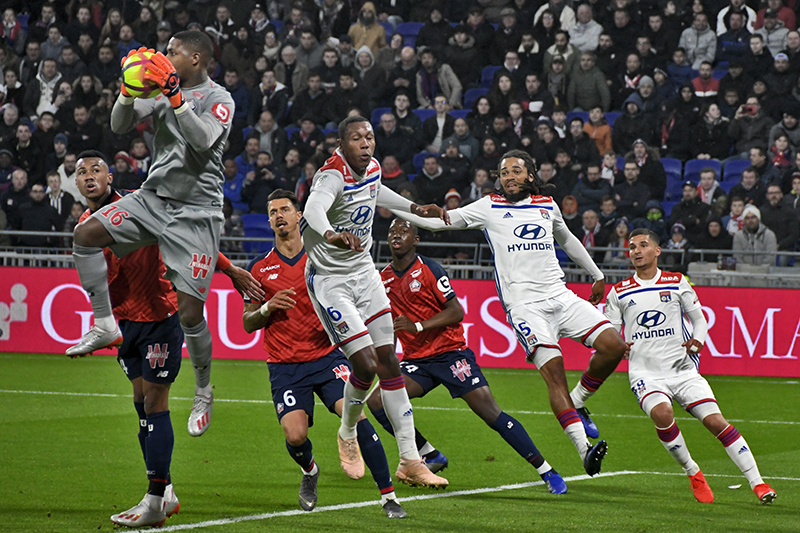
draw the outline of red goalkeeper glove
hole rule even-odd
[[[123,68],[125,63],[132,55],[142,52],[147,52],[154,53],[154,50],[143,46],[136,50],[130,50],[126,57],[122,58],[120,63]],[[127,97],[131,97],[126,88],[124,82],[120,84],[120,91],[123,96]]]
[[[160,87],[162,92],[169,100],[173,108],[179,107],[184,101],[179,84],[179,79],[175,67],[162,53],[158,52],[151,57],[151,62],[145,75],[145,79],[154,83]]]

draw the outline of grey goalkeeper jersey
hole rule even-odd
[[[228,91],[210,79],[193,88],[181,88],[187,103],[174,110],[168,99],[162,95],[152,99],[135,99],[132,106],[119,100],[114,105],[111,115],[111,127],[114,132],[123,133],[131,130],[146,117],[151,116],[155,133],[151,167],[142,188],[152,190],[159,196],[192,205],[221,207],[223,199],[223,169],[222,156],[224,144],[229,134],[234,108],[234,103]]]

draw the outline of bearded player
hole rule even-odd
[[[566,225],[559,208],[551,197],[543,195],[544,185],[536,172],[535,164],[530,155],[520,150],[512,150],[502,157],[498,167],[503,194],[490,194],[464,207],[449,211],[451,227],[434,219],[423,218],[395,210],[395,214],[427,229],[481,229],[492,249],[495,263],[496,288],[508,321],[515,331],[518,340],[527,353],[527,360],[536,366],[547,385],[551,408],[580,455],[586,472],[591,476],[598,473],[607,450],[605,440],[593,445],[587,440],[586,430],[569,394],[559,339],[570,338],[596,350],[595,358],[607,361],[611,373],[627,351],[627,345],[605,317],[592,305],[600,302],[604,295],[604,275]],[[594,280],[590,301],[582,300],[566,287],[565,276],[554,253],[556,241],[570,258],[590,274]]]
[[[777,497],[776,493],[761,477],[750,447],[736,429],[723,417],[711,388],[699,372],[699,353],[703,348],[708,328],[698,297],[682,273],[662,272],[656,265],[661,252],[658,235],[647,229],[635,229],[630,236],[630,258],[637,274],[614,285],[607,298],[606,315],[617,330],[625,329],[625,338],[631,345],[629,357],[629,381],[641,408],[654,422],[657,434],[664,447],[689,476],[694,497],[701,503],[713,503],[714,496],[699,467],[690,455],[683,436],[674,420],[673,399],[697,419],[721,442],[730,458],[742,472],[761,503],[769,504]],[[684,314],[689,320],[693,330],[690,337],[683,321]]]
[[[119,257],[144,246],[157,243],[167,270],[165,277],[175,285],[181,326],[196,375],[195,399],[188,423],[188,431],[193,436],[203,435],[210,424],[213,402],[210,374],[212,339],[202,310],[212,281],[211,273],[218,253],[222,222],[223,176],[222,154],[234,111],[233,99],[225,89],[209,79],[206,68],[213,55],[213,46],[207,35],[197,31],[183,31],[174,35],[167,46],[167,57],[158,52],[152,56],[145,78],[159,87],[163,93],[154,99],[132,98],[123,86],[111,113],[111,128],[116,133],[126,133],[146,118],[150,118],[154,129],[153,156],[147,179],[140,189],[96,213],[75,228],[73,255],[82,286],[89,296],[94,314],[94,325],[78,344],[66,350],[68,355],[79,355],[122,343],[123,338],[113,316],[106,279],[107,268],[102,249],[108,246]]]
[[[314,458],[312,446],[308,431],[313,422],[315,392],[329,411],[342,416],[344,387],[350,373],[350,365],[341,350],[332,346],[315,313],[305,285],[306,256],[299,228],[302,215],[297,197],[290,191],[278,190],[270,194],[267,204],[270,222],[276,236],[274,249],[252,261],[248,269],[261,283],[267,293],[263,300],[245,300],[243,324],[248,333],[264,328],[264,348],[268,353],[267,361],[273,400],[278,418],[285,435],[287,450],[294,461],[301,467],[302,477],[299,499],[300,507],[307,512],[313,510],[317,502],[317,486],[320,469]],[[405,518],[406,514],[396,499],[384,450],[378,436],[368,420],[362,416],[357,425],[359,447],[381,494],[381,504],[388,518]]]

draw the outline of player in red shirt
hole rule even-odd
[[[421,397],[441,384],[447,388],[453,398],[461,397],[479,417],[502,436],[521,456],[535,467],[552,494],[564,494],[568,490],[561,476],[545,461],[521,423],[501,410],[493,396],[472,351],[467,347],[461,322],[465,315],[444,269],[436,262],[415,252],[419,239],[416,227],[403,219],[395,219],[390,226],[388,236],[393,262],[380,272],[391,304],[395,332],[403,347],[403,359],[400,364],[409,398]],[[392,427],[383,409],[380,395],[372,394],[368,400],[368,405],[373,414],[386,430],[392,433]]]
[[[345,383],[350,375],[351,367],[343,352],[331,343],[316,314],[305,283],[306,256],[299,227],[302,215],[297,197],[290,191],[276,190],[267,198],[270,223],[276,236],[274,249],[252,261],[248,269],[264,288],[266,296],[260,299],[245,299],[243,326],[248,333],[264,328],[264,348],[268,354],[267,358],[273,402],[286,439],[286,446],[292,459],[300,466],[303,474],[299,494],[299,504],[304,511],[312,511],[316,505],[319,468],[314,459],[311,442],[308,438],[308,428],[313,425],[314,397],[315,392],[330,411],[341,417]],[[374,428],[363,415],[357,424],[357,440],[364,458],[380,491],[382,506],[388,518],[405,518],[406,514],[396,499],[385,453]]]
[[[170,468],[174,437],[168,404],[170,386],[179,373],[184,336],[178,317],[177,295],[170,282],[164,278],[166,268],[161,258],[158,246],[154,244],[139,249],[121,258],[116,257],[107,247],[103,250],[108,267],[108,281],[113,311],[124,337],[117,358],[133,387],[134,404],[139,418],[139,441],[146,465],[149,487],[144,499],[130,510],[111,516],[113,523],[132,527],[162,526],[167,517],[179,511],[180,505],[171,483]],[[102,153],[94,151],[80,153],[76,168],[77,186],[89,206],[80,221],[121,198],[121,194],[110,187],[113,177]],[[233,265],[220,253],[217,263],[232,279],[237,290],[253,286],[248,272]],[[255,296],[261,291],[250,290]]]

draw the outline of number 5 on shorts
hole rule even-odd
[[[331,306],[326,309],[326,310],[328,314],[334,322],[335,322],[339,321],[342,317],[341,313],[336,310]]]
[[[518,322],[517,326],[522,334],[527,338],[532,332],[532,331],[528,325],[524,322]]]

